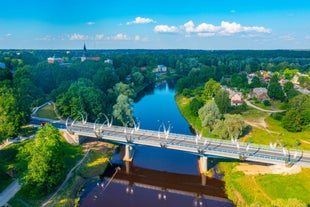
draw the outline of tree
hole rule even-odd
[[[264,85],[261,81],[259,77],[255,76],[254,76],[250,85],[250,88],[253,88],[264,87]]]
[[[284,85],[283,89],[285,93],[287,98],[289,99],[293,98],[293,97],[298,95],[298,93],[294,88],[294,86],[292,82],[288,82]]]
[[[127,96],[123,94],[120,94],[117,98],[116,104],[113,107],[113,116],[118,120],[125,126],[127,125],[127,123],[128,121],[131,125],[132,124],[133,116],[133,106],[132,108],[133,103],[132,99],[131,99]]]
[[[212,78],[211,78],[205,83],[204,90],[204,95],[205,95],[207,99],[209,99],[213,98],[216,94],[221,88],[220,84],[217,82]]]
[[[25,114],[24,112],[19,110],[19,106],[16,97],[14,97],[14,93],[12,88],[5,87],[1,87],[0,90],[0,138],[0,142],[5,139],[10,138],[16,136],[24,119]]]
[[[225,120],[224,122],[228,129],[229,134],[230,138],[240,137],[238,136],[242,135],[243,130],[245,129],[247,125],[245,123],[241,115],[237,114],[232,115],[228,114],[225,115]]]
[[[229,92],[226,90],[221,90],[217,92],[214,99],[216,104],[218,107],[221,114],[222,114],[226,113],[230,106],[231,102],[230,103]]]
[[[283,73],[284,74],[284,78],[290,80],[300,71],[298,69],[294,69],[290,70],[291,69],[286,68]]]
[[[300,87],[304,88],[308,88],[310,85],[310,77],[308,76],[300,76],[298,79],[298,80]]]
[[[284,93],[280,84],[278,81],[278,77],[279,76],[275,75],[270,79],[270,83],[267,89],[267,95],[274,100],[274,99],[277,100],[283,100],[284,98]]]
[[[289,108],[282,120],[283,126],[283,127],[289,131],[296,132],[297,132],[301,131],[309,126],[310,122],[310,96],[308,95],[299,95],[292,98],[289,102]]]
[[[223,121],[217,121],[217,122],[212,133],[218,136],[223,138],[227,138],[229,137],[232,139],[238,138],[241,134],[242,136],[243,131],[246,127],[247,126],[244,121],[241,115],[237,114],[239,115],[233,114],[235,115],[225,114],[225,120]]]
[[[204,103],[200,101],[196,98],[193,98],[190,103],[190,106],[189,107],[192,115],[194,116],[198,116],[198,112],[200,108],[204,105]]]
[[[202,127],[208,126],[207,127],[211,130],[212,130],[214,126],[217,119],[220,119],[221,115],[219,110],[216,104],[212,101],[206,104],[201,108],[200,108],[198,112],[199,116],[200,119],[202,123]]]
[[[107,112],[107,107],[105,100],[105,95],[102,91],[95,87],[93,83],[88,79],[81,79],[71,84],[71,85],[67,92],[64,93],[58,97],[56,102],[59,111],[63,117],[76,116],[80,112],[87,113],[89,120],[94,121],[98,116],[102,112]]]
[[[212,134],[216,135],[221,138],[225,139],[229,137],[229,134],[227,126],[225,124],[224,120],[216,120],[216,122],[213,131],[212,129]]]
[[[21,165],[26,165],[26,172],[23,173],[21,180],[24,189],[27,190],[32,197],[41,197],[46,194],[50,193],[54,187],[58,185],[63,178],[63,171],[65,168],[65,152],[63,151],[64,145],[61,140],[61,136],[58,129],[47,123],[44,127],[39,130],[36,134],[36,139],[32,142],[27,143],[17,156],[18,159]]]

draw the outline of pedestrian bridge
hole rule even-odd
[[[132,128],[127,127],[115,126],[109,123],[107,124],[101,124],[85,122],[78,122],[74,121],[70,123],[67,119],[66,125],[67,131],[78,139],[82,137],[93,137],[103,141],[125,145],[125,149],[124,161],[131,161],[134,156],[134,145],[141,145],[182,151],[198,155],[200,158],[199,162],[200,172],[205,173],[208,169],[208,157],[228,158],[235,159],[242,161],[248,161],[269,164],[285,164],[288,166],[295,164],[302,166],[310,167],[310,153],[296,150],[290,151],[283,147],[281,148],[272,147],[265,145],[259,145],[234,141],[229,141],[220,139],[208,138],[199,136],[170,133],[170,129],[165,127],[160,127],[158,131],[141,129],[136,126]]]

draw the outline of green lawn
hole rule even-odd
[[[16,144],[12,144],[8,146],[1,150],[0,151],[0,181],[1,179],[0,186],[0,192],[6,188],[13,180],[10,176],[8,176],[6,172],[7,172],[15,167],[17,162],[16,157],[21,147],[23,147],[28,141],[24,141],[24,142]]]
[[[58,120],[58,118],[54,110],[54,109],[53,105],[47,105],[38,110],[36,114],[34,115],[41,118],[46,118],[56,120]]]

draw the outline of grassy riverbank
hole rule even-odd
[[[310,169],[308,168],[301,169],[300,173],[287,175],[277,174],[264,174],[263,172],[254,174],[246,174],[237,167],[241,164],[237,162],[221,162],[219,165],[219,170],[224,173],[225,188],[229,199],[230,199],[238,206],[295,206],[302,206],[306,207],[310,205]],[[247,122],[253,124],[250,134],[240,139],[242,141],[249,141],[250,138],[252,142],[262,144],[269,144],[269,138],[274,142],[277,140],[287,146],[285,147],[293,148],[297,140],[301,142],[300,148],[310,150],[309,140],[310,136],[309,131],[298,133],[291,133],[282,128],[279,122],[269,117],[269,114],[252,109],[243,115],[243,116]],[[201,127],[201,123],[198,117],[192,116],[189,109],[190,99],[182,96],[177,96],[176,101],[180,111],[193,128],[203,132],[205,136],[208,130]],[[265,122],[260,122],[257,120],[262,120]]]
[[[100,142],[96,143],[89,143],[83,146],[85,148],[89,148],[91,149],[86,158],[79,168],[76,169],[73,175],[66,185],[57,195],[48,206],[52,207],[68,207],[77,206],[80,199],[80,192],[86,184],[95,181],[99,179],[99,175],[104,172],[108,164],[108,162],[115,148],[112,145]]]

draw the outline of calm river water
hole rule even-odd
[[[81,196],[80,207],[100,207],[104,206],[111,207],[154,207],[167,206],[171,207],[204,206],[234,206],[227,198],[224,188],[224,182],[216,179],[207,179],[206,185],[202,186],[201,177],[198,170],[197,156],[187,153],[159,148],[136,146],[133,162],[128,164],[130,171],[126,170],[125,164],[122,160],[123,152],[122,148],[116,151],[111,160],[112,165],[109,168],[101,181],[89,184]],[[167,129],[171,122],[171,133],[192,134],[190,127],[179,111],[174,99],[175,92],[173,85],[164,82],[148,88],[141,93],[140,99],[135,101],[134,110],[134,116],[140,118],[142,129],[163,130],[160,126],[163,122]]]

